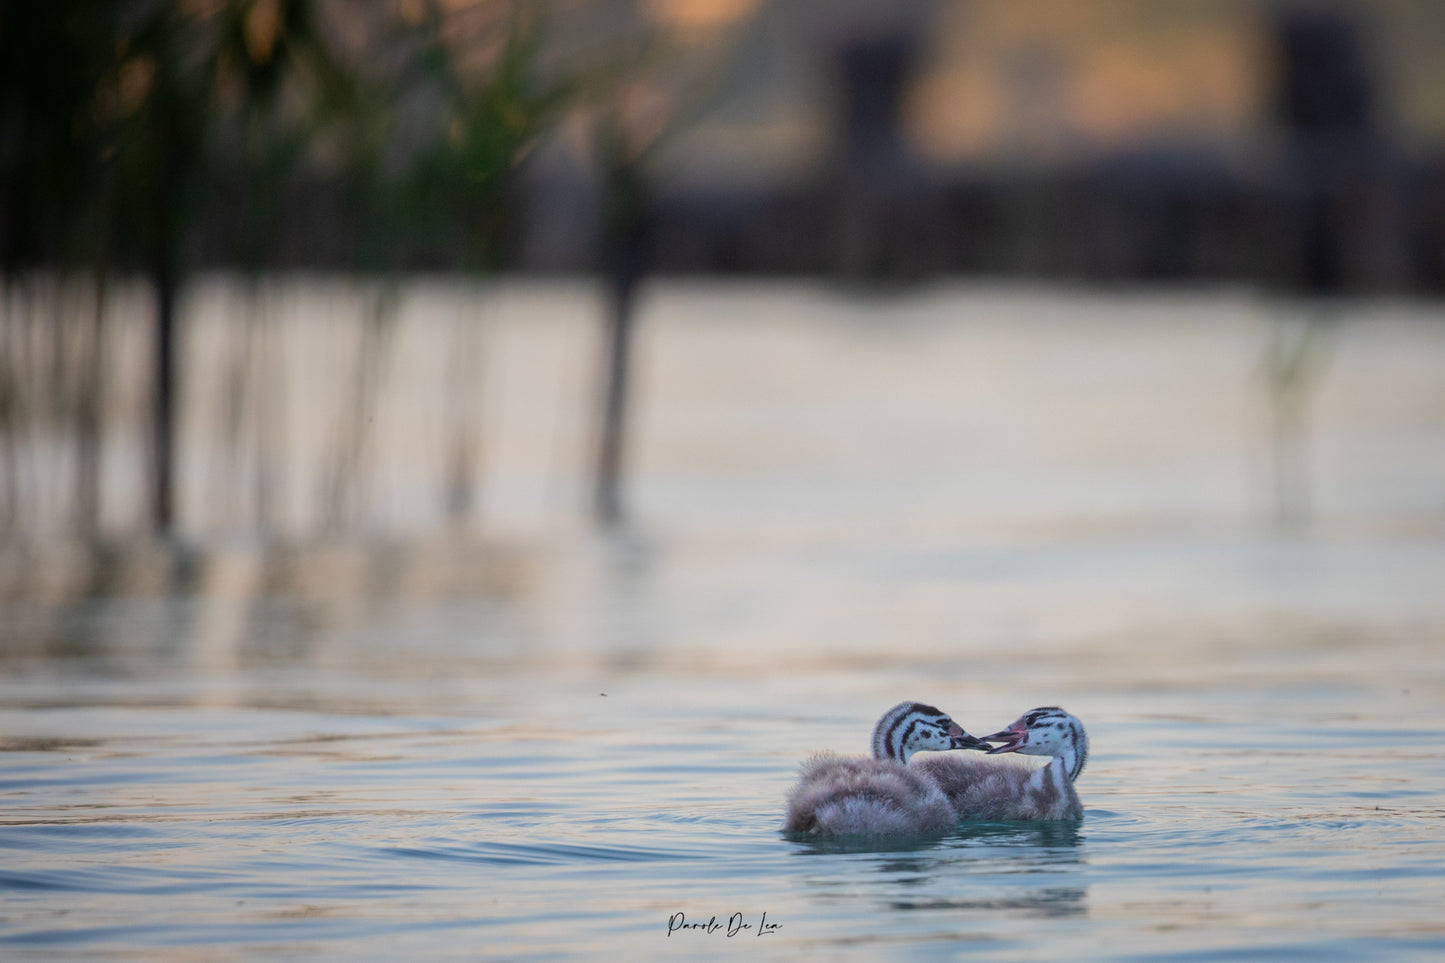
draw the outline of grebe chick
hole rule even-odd
[[[957,823],[957,814],[938,784],[918,767],[907,765],[912,755],[919,750],[991,749],[988,743],[970,735],[934,706],[905,701],[889,710],[879,721],[872,736],[872,758],[844,758],[828,752],[815,755],[802,764],[799,784],[789,793],[784,831],[822,836],[867,836],[941,833],[950,829]]]
[[[1006,729],[986,737],[985,741],[1002,743],[990,749],[988,754],[1016,753],[1054,757],[1044,767],[1032,770],[981,759],[949,755],[920,760],[919,766],[941,787],[961,819],[992,821],[1017,820],[1075,820],[1083,818],[1083,808],[1073,784],[1083,769],[1088,755],[1088,738],[1081,721],[1058,707],[1042,707],[1028,711]]]

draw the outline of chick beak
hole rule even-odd
[[[949,732],[951,739],[951,749],[975,749],[985,751],[990,751],[989,743],[967,733],[956,723],[952,723]]]
[[[989,754],[999,754],[1020,751],[1026,744],[1027,730],[1020,726],[1015,726],[982,738],[984,742],[999,742],[1003,744],[992,747],[987,750]]]

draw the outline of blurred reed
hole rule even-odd
[[[286,363],[278,321],[260,278],[288,258],[284,243],[346,239],[330,256],[335,266],[368,278],[348,395],[328,440],[321,475],[320,528],[335,535],[363,518],[372,417],[393,351],[400,270],[428,265],[443,250],[448,265],[485,278],[494,270],[512,237],[512,196],[520,162],[541,135],[566,116],[606,102],[639,59],[632,37],[563,60],[545,55],[547,22],[535,3],[449,5],[434,1],[337,5],[315,0],[167,0],[96,5],[79,0],[8,7],[0,21],[0,377],[0,514],[7,538],[60,528],[90,538],[117,512],[123,528],[173,529],[179,520],[180,404],[194,393],[182,380],[206,380],[218,393],[221,414],[210,424],[221,447],[246,466],[248,518],[262,532],[274,523],[277,481],[294,467],[278,437],[295,400],[277,370]],[[479,336],[459,318],[443,379],[457,398],[444,471],[448,514],[463,519],[470,513],[480,445],[469,417]],[[242,280],[224,356],[215,369],[188,369],[182,317],[196,267],[218,264],[239,270]],[[140,512],[128,483],[122,510],[102,505],[102,437],[123,423],[122,458],[143,461],[147,507]],[[340,191],[344,230],[298,231],[308,192]],[[112,320],[119,285],[129,312],[140,310],[130,277],[146,279],[153,331]],[[135,403],[149,406],[149,427],[139,435]],[[132,395],[135,383],[149,385],[144,401]]]

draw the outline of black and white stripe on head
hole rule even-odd
[[[1089,749],[1088,737],[1081,722],[1076,718],[1070,715],[1068,719],[1070,730],[1070,740],[1073,746],[1074,752],[1069,771],[1069,779],[1075,782],[1082,772],[1087,761]]]
[[[1028,749],[1022,750],[1031,754],[1048,754],[1061,757],[1067,766],[1070,780],[1076,780],[1083,770],[1088,754],[1088,739],[1082,723],[1075,717],[1056,705],[1034,709],[1024,714],[1019,721],[1028,731]]]
[[[1025,714],[1022,721],[1030,728],[1043,725],[1047,721],[1053,722],[1063,718],[1069,718],[1068,713],[1056,706],[1034,708]]]
[[[874,758],[891,759],[906,763],[913,752],[922,749],[949,749],[953,743],[950,734],[952,721],[947,715],[931,705],[913,702],[903,702],[889,710],[879,721],[873,733],[872,746]]]

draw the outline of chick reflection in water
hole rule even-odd
[[[1031,710],[1006,729],[980,740],[963,731],[951,718],[929,705],[904,702],[887,712],[874,729],[872,759],[845,759],[829,753],[814,756],[803,764],[801,779],[789,796],[784,831],[813,837],[938,835],[965,820],[1078,820],[1084,813],[1073,784],[1086,762],[1089,741],[1078,719],[1054,706]],[[1052,756],[1048,765],[1034,771],[953,753],[926,758],[911,766],[908,759],[920,750],[980,749],[990,754],[1011,753]]]

